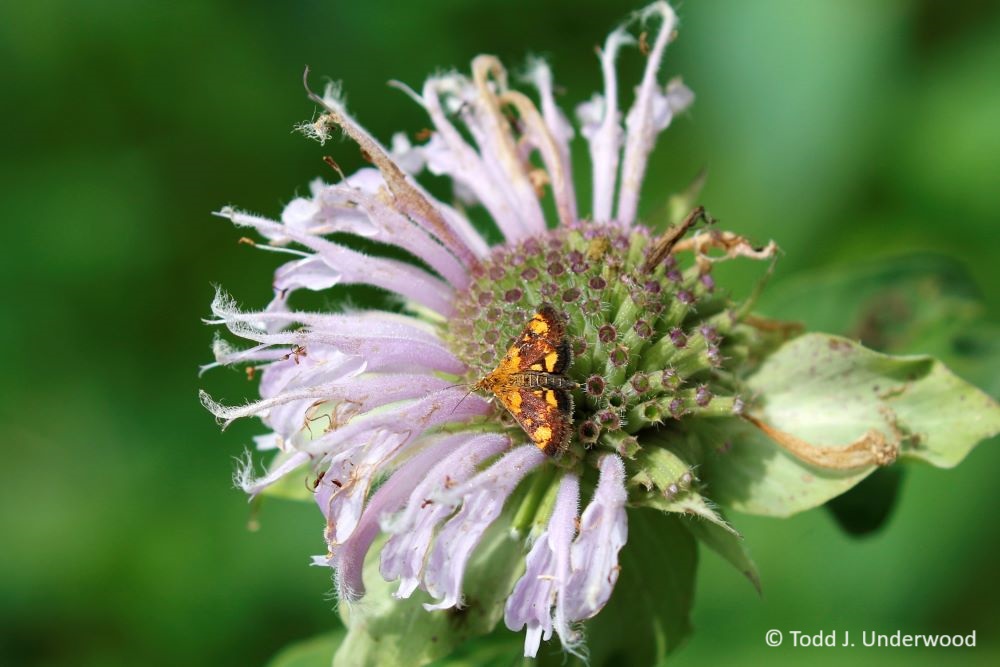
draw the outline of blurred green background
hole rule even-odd
[[[300,87],[302,66],[343,81],[351,111],[380,139],[428,125],[418,108],[384,83],[394,77],[415,86],[437,68],[461,68],[480,52],[498,53],[512,69],[533,52],[550,58],[567,110],[600,86],[594,47],[635,4],[592,1],[384,2],[41,2],[0,4],[2,87],[0,200],[8,252],[0,263],[3,284],[0,437],[5,452],[0,474],[0,663],[7,665],[250,665],[263,663],[285,643],[322,632],[337,623],[328,572],[308,566],[308,556],[322,551],[321,522],[313,506],[266,502],[257,532],[248,531],[249,505],[230,483],[233,460],[261,427],[242,423],[222,434],[196,399],[199,386],[233,402],[253,392],[243,376],[228,370],[197,378],[197,364],[209,361],[212,330],[201,323],[217,283],[248,305],[265,304],[276,258],[236,244],[241,233],[209,213],[229,203],[273,216],[315,176],[329,176],[320,156],[330,153],[348,171],[361,164],[356,149],[343,142],[321,148],[289,131],[313,112]],[[681,4],[681,38],[668,50],[667,73],[683,75],[698,100],[661,140],[650,166],[643,209],[650,214],[706,164],[711,172],[702,200],[725,226],[760,240],[775,238],[786,252],[772,284],[777,291],[814,272],[850,270],[905,253],[930,251],[951,259],[978,289],[986,332],[1000,320],[998,225],[1000,218],[1000,6],[983,2],[791,0],[688,2]],[[846,536],[824,510],[783,521],[735,516],[762,571],[764,598],[712,554],[703,557],[694,612],[696,631],[675,664],[843,662],[841,650],[766,648],[766,629],[979,633],[974,651],[859,650],[851,655],[865,662],[957,661],[995,664],[1000,654],[1000,584],[994,570],[1000,534],[994,515],[1000,451],[991,441],[954,471],[913,467],[904,478],[899,506],[881,532],[862,540]],[[623,62],[623,91],[637,82],[642,60],[633,52]],[[996,372],[971,363],[968,377],[996,393]],[[587,175],[586,151],[578,140],[578,180]]]

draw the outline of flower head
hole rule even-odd
[[[310,196],[292,200],[278,222],[226,207],[218,214],[268,240],[260,247],[292,256],[275,274],[273,299],[263,311],[243,312],[222,292],[212,304],[213,321],[251,344],[242,350],[217,341],[216,364],[246,364],[259,371],[261,400],[240,407],[224,407],[203,394],[203,402],[222,422],[257,416],[271,429],[257,444],[279,452],[264,476],[254,477],[247,466],[238,476],[239,486],[254,496],[287,475],[316,474],[315,499],[325,519],[326,554],[315,561],[335,569],[340,596],[353,601],[366,593],[361,568],[381,533],[380,572],[402,599],[424,590],[428,612],[462,606],[465,568],[487,529],[514,505],[512,530],[525,547],[524,571],[506,600],[504,619],[511,630],[526,628],[525,654],[533,656],[555,630],[568,651],[584,650],[578,623],[597,614],[611,597],[619,573],[618,555],[628,536],[627,500],[638,493],[669,499],[694,485],[689,467],[650,466],[663,441],[647,437],[675,420],[733,414],[743,403],[722,369],[745,350],[740,340],[741,312],[714,288],[712,263],[733,256],[770,257],[775,247],[755,248],[736,235],[713,231],[680,238],[699,221],[697,215],[658,237],[636,220],[647,161],[660,133],[694,100],[679,78],[663,84],[660,71],[667,44],[675,36],[676,14],[659,1],[610,34],[599,54],[604,89],[576,110],[580,131],[590,148],[593,200],[586,208],[577,200],[570,160],[572,125],[555,101],[551,71],[543,61],[533,61],[525,75],[537,98],[512,87],[502,64],[492,56],[477,57],[468,76],[454,73],[431,76],[418,91],[396,83],[427,112],[434,130],[417,146],[398,134],[387,148],[351,118],[333,87],[316,99],[324,112],[302,129],[322,141],[340,130],[358,145],[372,165],[331,184],[314,181]],[[500,404],[466,388],[491,371],[528,321],[546,303],[564,315],[574,361],[565,373],[576,383],[573,435],[567,451],[552,459],[538,450]],[[399,311],[303,312],[289,303],[297,290],[323,290],[336,285],[367,284],[399,296]],[[628,29],[641,23],[646,66],[629,109],[621,108],[616,63],[620,50],[637,42]],[[357,235],[407,252],[415,262],[359,252],[340,239]],[[423,171],[453,180],[456,203],[441,202],[419,183]],[[503,239],[490,247],[461,206],[481,206]]]

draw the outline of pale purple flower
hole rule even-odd
[[[566,610],[567,589],[571,568],[571,546],[575,530],[574,522],[578,519],[579,491],[579,476],[567,472],[561,479],[554,508],[547,527],[538,537],[527,557],[526,572],[516,585],[506,604],[505,621],[509,629],[516,631],[527,625],[525,656],[534,657],[542,639],[550,640],[554,626],[568,648],[579,643],[571,635]]]
[[[482,462],[502,454],[510,445],[509,439],[499,434],[485,434],[466,439],[457,446],[450,442],[451,449],[436,461],[436,465],[424,474],[419,483],[408,487],[409,494],[403,510],[395,515],[381,515],[382,527],[390,536],[383,548],[380,571],[387,581],[400,581],[395,597],[407,599],[420,584],[425,560],[430,550],[435,532],[441,524],[453,514],[455,493],[444,495],[457,485],[466,483],[475,473]]]
[[[547,527],[536,540],[527,558],[527,570],[516,585],[506,604],[505,622],[510,630],[517,630],[526,625],[525,656],[536,656],[541,639],[549,640],[554,628],[568,649],[575,652],[582,638],[572,625],[593,616],[608,602],[618,576],[617,556],[627,539],[626,499],[623,461],[613,453],[600,457],[600,478],[594,496],[580,518],[578,513],[579,495],[579,478],[570,472],[563,476],[554,509]]]
[[[458,605],[461,600],[461,586],[465,565],[486,529],[499,515],[506,499],[525,475],[544,462],[545,456],[533,445],[523,445],[505,454],[486,470],[472,478],[450,494],[452,507],[460,508],[442,527],[427,558],[423,582],[427,591],[438,602],[425,606],[428,610],[445,609]],[[446,495],[442,502],[449,503]]]
[[[600,478],[593,497],[580,518],[579,530],[571,549],[569,578],[565,588],[567,595],[565,603],[565,612],[569,619],[580,620],[590,618],[602,609],[609,599],[619,575],[618,553],[626,543],[628,534],[626,513],[625,470],[622,460],[616,454],[603,455],[599,462]]]
[[[395,83],[427,112],[433,130],[425,144],[412,145],[401,133],[385,148],[349,115],[333,86],[322,97],[323,115],[302,129],[321,140],[340,130],[358,144],[373,165],[333,183],[312,182],[309,196],[291,200],[278,221],[225,207],[217,214],[264,237],[261,248],[290,256],[274,275],[272,300],[263,310],[243,311],[222,291],[214,299],[210,321],[249,343],[243,350],[217,340],[214,365],[249,365],[260,378],[260,401],[226,407],[202,393],[203,404],[224,424],[245,416],[259,417],[271,431],[255,440],[259,450],[278,450],[267,472],[255,477],[248,461],[237,474],[238,485],[254,496],[288,475],[316,476],[315,499],[325,519],[326,554],[315,562],[335,568],[339,594],[355,600],[366,592],[361,567],[380,532],[386,534],[379,568],[386,581],[398,581],[396,596],[404,599],[420,588],[430,596],[429,613],[462,605],[462,582],[470,556],[523,480],[551,463],[519,430],[500,423],[503,409],[465,386],[493,367],[542,296],[572,308],[601,308],[607,283],[579,249],[564,254],[559,230],[605,235],[616,251],[627,248],[629,233],[644,234],[636,225],[637,206],[648,157],[660,133],[693,99],[680,80],[660,83],[661,60],[677,22],[671,7],[659,1],[636,16],[653,32],[645,69],[630,109],[621,109],[615,59],[636,41],[625,25],[611,32],[599,54],[604,89],[575,112],[592,158],[593,199],[588,222],[581,219],[570,162],[571,124],[554,99],[552,74],[545,62],[533,61],[525,74],[539,102],[510,86],[505,68],[491,55],[474,59],[470,77],[452,72],[431,77],[417,90]],[[559,472],[556,497],[526,557],[526,571],[507,598],[505,621],[512,630],[526,627],[525,655],[533,656],[555,630],[569,651],[583,651],[578,625],[606,605],[618,576],[618,554],[627,537],[625,462],[612,449],[619,440],[602,440],[590,453],[580,449]],[[296,311],[289,303],[295,292],[354,284],[372,285],[398,297],[401,313],[367,310],[328,313]],[[649,385],[641,356],[619,345],[607,381],[629,370],[646,384],[621,376],[597,401],[620,400],[589,421],[593,443],[602,432],[620,434],[635,396],[611,388]],[[491,249],[460,208],[435,198],[418,183],[422,171],[451,178],[457,200],[484,207],[504,239]],[[398,247],[419,260],[419,264],[359,252],[341,241],[346,233]],[[637,329],[661,357],[669,340],[626,321],[619,326],[622,338]],[[599,469],[597,489],[581,491],[581,474],[588,464]],[[517,283],[497,293],[482,290],[483,281]],[[550,192],[556,219],[547,220],[541,197]],[[581,517],[580,495],[591,495]]]

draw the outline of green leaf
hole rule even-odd
[[[756,568],[745,549],[742,537],[697,490],[697,481],[693,476],[694,469],[687,459],[691,454],[690,449],[677,436],[666,431],[646,433],[642,439],[643,448],[635,460],[639,471],[628,482],[633,489],[630,495],[630,506],[646,507],[684,516],[683,524],[693,535],[744,573],[759,592],[760,582]]]
[[[692,475],[692,465],[665,447],[668,445],[654,434],[643,438],[642,442],[643,448],[635,459],[638,471],[628,482],[630,486],[637,486],[649,489],[655,488],[661,492],[666,491],[670,485],[681,485],[684,475]]]
[[[860,472],[828,471],[818,470],[796,459],[751,424],[739,418],[694,421],[688,425],[689,433],[703,445],[702,478],[707,480],[707,494],[720,505],[750,514],[785,517],[815,507],[848,490],[872,471],[867,469]]]
[[[758,303],[762,311],[774,316],[798,320],[812,330],[846,335],[873,349],[890,353],[921,353],[935,356],[958,375],[972,382],[994,397],[1000,396],[1000,328],[982,321],[981,291],[964,266],[950,257],[921,253],[878,259],[866,265],[840,266],[797,276],[790,280],[773,282]],[[897,467],[878,471],[847,492],[831,501],[827,507],[844,530],[855,535],[867,534],[878,529],[891,513],[899,490],[903,471]]]
[[[272,660],[267,663],[267,667],[329,667],[334,653],[344,638],[346,631],[342,628],[337,630],[294,643],[282,649]]]
[[[879,430],[888,438],[901,439],[903,457],[921,459],[939,467],[952,467],[961,461],[976,443],[1000,432],[1000,407],[993,399],[954,375],[942,364],[927,356],[894,357],[874,352],[846,339],[822,334],[811,334],[791,341],[770,358],[747,383],[759,399],[759,416],[771,425],[813,443],[846,444],[862,436],[870,429]]]
[[[845,446],[873,430],[900,446],[902,458],[919,459],[940,467],[951,467],[960,462],[976,443],[1000,431],[1000,408],[992,398],[953,375],[944,365],[928,357],[893,357],[870,351],[846,339],[822,334],[809,334],[790,341],[767,359],[747,383],[757,399],[753,414],[771,426],[815,445]],[[785,516],[819,505],[849,489],[873,471],[875,466],[846,470],[831,470],[802,462],[746,421],[736,420],[694,420],[688,428],[703,446],[704,478],[711,481],[710,496],[720,504],[750,513]]]
[[[668,499],[660,495],[653,495],[636,503],[636,505],[685,516],[694,516],[713,524],[739,538],[739,533],[722,518],[701,494],[693,490],[682,491],[676,498]]]
[[[591,667],[625,665],[654,665],[679,646],[691,631],[689,614],[693,599],[697,559],[696,542],[677,516],[645,509],[629,510],[629,541],[620,553],[620,575],[608,605],[592,619],[584,623]],[[566,665],[562,652],[547,648],[543,643],[538,662],[543,665]]]
[[[695,518],[686,518],[682,523],[700,542],[715,552],[746,576],[760,595],[762,591],[760,577],[756,565],[750,556],[743,538],[737,533],[725,526]]]
[[[524,567],[523,541],[512,536],[509,529],[517,503],[511,500],[501,515],[488,530],[469,562],[464,581],[465,604],[464,608],[427,612],[421,604],[430,601],[429,596],[418,590],[407,600],[397,600],[391,596],[397,584],[383,581],[378,569],[378,553],[385,538],[377,540],[368,555],[363,573],[367,593],[359,603],[340,605],[349,631],[335,657],[334,667],[355,667],[391,665],[400,667],[424,665],[448,655],[468,639],[490,633],[501,618],[505,600]]]
[[[631,506],[654,508],[661,511],[702,518],[737,536],[737,532],[715,511],[697,489],[693,466],[678,454],[666,448],[671,444],[669,436],[661,432],[653,432],[644,436],[642,449],[636,458],[636,467],[640,471],[628,481],[629,486],[636,487],[630,495]]]

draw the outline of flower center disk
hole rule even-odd
[[[445,335],[453,351],[470,369],[468,381],[475,382],[493,371],[529,321],[544,304],[563,314],[574,361],[564,373],[581,386],[575,392],[574,439],[588,448],[599,442],[624,454],[635,451],[636,441],[631,435],[645,427],[708,408],[716,396],[709,384],[712,369],[721,364],[719,329],[707,320],[723,314],[725,301],[714,297],[714,283],[695,266],[683,271],[671,255],[656,267],[645,266],[653,244],[645,229],[625,230],[617,226],[590,224],[562,228],[506,246],[497,247],[474,271],[471,286],[457,296],[454,316]]]

